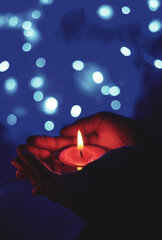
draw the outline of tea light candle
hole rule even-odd
[[[95,160],[102,156],[105,152],[101,147],[90,145],[85,145],[84,147],[83,139],[80,130],[78,130],[77,139],[77,146],[72,146],[68,147],[62,151],[61,152],[59,155],[59,158],[60,162],[68,166],[70,166],[74,168],[76,168],[76,170],[80,170],[87,164],[94,161]]]

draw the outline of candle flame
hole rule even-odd
[[[77,144],[78,150],[82,151],[84,148],[83,138],[80,130],[78,130],[77,139]]]
[[[82,170],[83,167],[77,167],[78,172],[79,171]]]

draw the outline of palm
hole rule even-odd
[[[83,135],[84,141],[85,144],[89,144],[102,146],[108,150],[117,148],[128,145],[136,146],[136,136],[137,132],[133,121],[127,118],[122,117],[118,115],[107,112],[102,112],[86,118],[78,120],[73,124],[62,129],[59,137],[37,136],[28,137],[26,145],[20,145],[18,149],[18,154],[20,157],[14,162],[14,166],[19,170],[16,172],[20,174],[16,176],[20,179],[28,179],[36,186],[33,191],[34,194],[39,194],[40,192],[48,196],[52,199],[56,199],[50,193],[50,186],[51,179],[55,178],[60,179],[55,171],[56,157],[55,159],[53,155],[62,148],[67,146],[76,144],[76,138],[78,129],[80,129]],[[35,155],[23,157],[21,153],[25,151],[30,152]],[[48,178],[50,179],[49,184],[45,184]],[[47,185],[49,188],[48,190]]]
[[[76,121],[75,123],[62,129],[59,137],[38,136],[34,136],[27,139],[28,144],[24,145],[20,145],[18,149],[18,155],[23,151],[28,151],[32,153],[44,162],[49,166],[51,170],[55,170],[53,160],[53,153],[69,145],[76,145],[76,138],[78,129],[80,129],[83,135],[84,141],[85,144],[89,144],[102,146],[108,150],[111,149],[115,149],[120,147],[129,145],[136,146],[135,126],[133,121],[127,118],[114,114],[107,112],[102,112],[92,116]]]

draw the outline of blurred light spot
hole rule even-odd
[[[76,71],[80,71],[84,69],[84,63],[82,62],[83,61],[77,60],[73,62],[72,65],[73,69],[78,70]]]
[[[158,59],[157,58],[154,62],[154,66],[159,69],[162,69],[162,61]]]
[[[43,68],[45,66],[46,62],[45,58],[38,58],[36,61],[36,66],[40,68]]]
[[[111,108],[114,110],[119,110],[121,108],[121,104],[120,101],[116,100],[113,100],[111,103]]]
[[[40,0],[40,3],[43,5],[48,5],[53,3],[55,1],[53,0]]]
[[[41,91],[36,91],[33,95],[33,99],[38,102],[41,102],[39,101],[43,100],[44,95],[43,94]]]
[[[160,20],[156,19],[152,20],[149,24],[148,27],[151,32],[157,32],[161,30],[162,26],[162,22]]]
[[[121,10],[122,10],[122,13],[126,15],[130,13],[130,11],[131,11],[129,7],[125,6],[123,6]]]
[[[54,123],[51,121],[46,121],[44,125],[45,130],[50,131],[52,131],[54,128]]]
[[[31,49],[31,44],[29,43],[24,43],[22,47],[22,50],[25,52],[29,52]]]
[[[51,97],[47,98],[44,102],[43,108],[44,112],[48,114],[52,114],[55,113],[56,110],[58,106],[58,102],[57,99],[54,98],[54,97]]]
[[[32,22],[30,21],[24,21],[22,25],[22,28],[26,30],[29,30],[32,26]]]
[[[34,31],[36,31],[32,28],[29,29],[25,30],[24,31],[24,35],[27,37],[32,37],[34,35]]]
[[[109,89],[111,89],[107,86],[103,86],[101,89],[101,93],[104,95],[109,95]]]
[[[101,5],[97,10],[97,15],[104,20],[108,20],[112,18],[114,14],[114,12],[113,8],[109,5]]]
[[[15,125],[17,121],[17,117],[13,114],[9,114],[11,115],[8,115],[7,119],[7,123],[10,125]]]
[[[120,48],[120,52],[125,56],[130,56],[131,54],[131,50],[128,48],[124,46]]]
[[[17,16],[11,16],[9,19],[8,25],[10,26],[8,27],[16,27],[18,25],[19,19]]]
[[[4,23],[5,25],[5,20],[4,16],[0,16],[0,27],[3,27]]]
[[[35,19],[39,19],[41,15],[41,12],[38,10],[34,10],[32,13],[32,17]]]
[[[28,40],[33,41],[37,41],[39,39],[40,35],[38,31],[35,29],[31,28],[27,30],[24,30],[24,35]]]
[[[34,31],[31,27],[30,29],[26,30],[24,30],[24,35],[27,37],[31,37],[33,35]]]
[[[112,96],[116,96],[120,94],[120,88],[118,86],[115,86],[111,87],[109,91]]]
[[[79,116],[80,115],[82,110],[80,106],[78,105],[74,105],[71,109],[70,113],[72,117],[76,117],[75,118]]]
[[[0,63],[0,72],[6,72],[4,71],[8,70],[9,66],[10,66],[8,61],[2,61],[4,62]]]
[[[103,82],[104,78],[102,73],[97,71],[92,74],[93,80],[95,83],[99,84]]]
[[[151,11],[157,11],[159,8],[161,4],[159,0],[148,0],[147,2],[148,6]]]
[[[11,93],[11,94],[16,92],[17,88],[17,82],[14,78],[10,78],[6,80],[4,86],[5,90],[7,93]]]
[[[37,76],[33,78],[32,78],[30,83],[33,88],[39,88],[43,86],[44,84],[44,79],[42,77],[38,76]]]

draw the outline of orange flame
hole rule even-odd
[[[78,130],[77,139],[77,144],[78,150],[82,151],[84,148],[83,138],[80,130]]]

